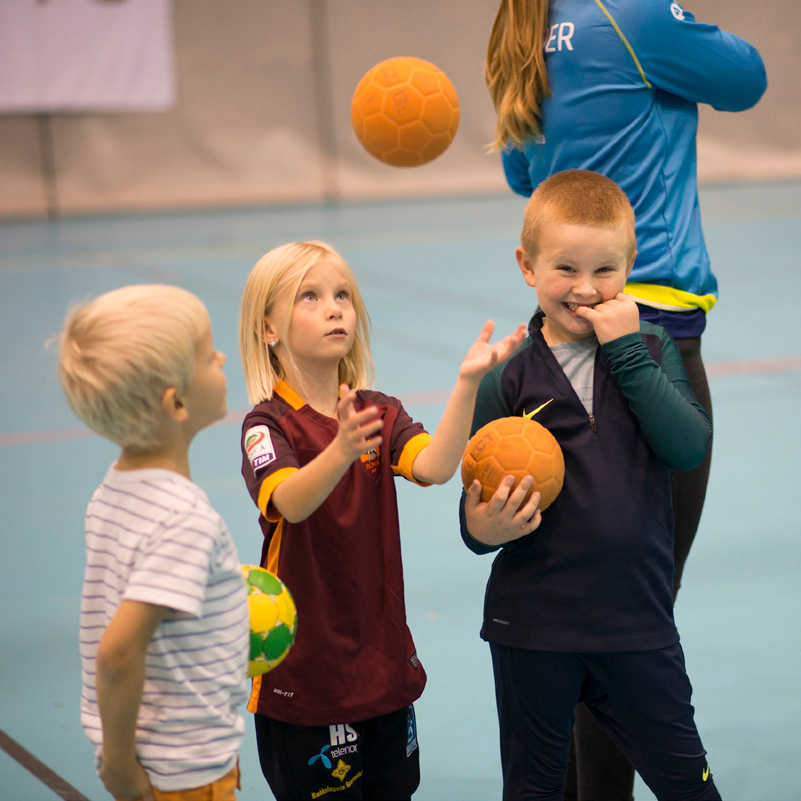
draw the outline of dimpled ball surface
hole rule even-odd
[[[445,151],[453,139],[459,124],[460,111],[458,96],[452,83],[442,70],[428,61],[413,57],[394,57],[378,63],[365,74],[356,87],[351,101],[351,122],[358,140],[372,156],[389,165],[399,167],[419,166],[433,160]]]
[[[512,474],[515,478],[515,487],[524,476],[531,475],[534,480],[532,488],[526,496],[526,502],[534,490],[541,492],[540,510],[545,510],[555,500],[562,488],[564,479],[564,459],[560,446],[549,430],[535,421],[522,417],[506,417],[492,421],[477,431],[468,444],[463,457],[461,471],[463,485],[467,489],[476,477],[482,484],[481,501],[486,503],[491,498],[504,476]]]
[[[247,587],[251,634],[248,675],[252,677],[265,673],[275,668],[286,656],[294,642],[297,629],[297,613],[292,595],[284,583],[272,573],[258,566],[243,565],[242,568]]]

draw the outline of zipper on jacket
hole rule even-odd
[[[597,431],[596,421],[593,413],[591,411],[588,416],[589,416],[589,421],[593,432],[596,433]]]

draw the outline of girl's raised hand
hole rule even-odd
[[[339,423],[337,433],[331,443],[313,459],[276,486],[271,497],[271,501],[276,510],[290,522],[295,523],[306,519],[322,505],[355,460],[362,454],[378,447],[382,442],[382,438],[378,433],[384,425],[377,406],[369,406],[358,412],[355,408],[356,392],[344,384],[339,387],[340,397],[336,407],[336,415]]]
[[[468,351],[462,363],[459,374],[461,378],[479,380],[494,367],[511,356],[522,345],[527,333],[527,326],[523,323],[511,334],[493,345],[489,343],[496,324],[492,321],[487,321],[484,326],[479,336]]]
[[[382,442],[382,438],[378,433],[383,426],[383,421],[379,416],[379,409],[375,406],[368,406],[357,412],[355,408],[356,392],[345,384],[341,384],[340,389],[340,399],[337,405],[337,415],[339,422],[339,428],[335,440],[349,462],[358,458],[363,453],[379,446]]]

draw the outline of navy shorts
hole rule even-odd
[[[419,756],[414,709],[411,705],[395,712],[358,722],[308,727],[279,722],[259,714],[255,715],[256,735],[261,768],[277,801],[292,801],[331,797],[348,801],[379,800],[407,801],[418,787],[420,779]]]
[[[583,701],[660,801],[720,801],[697,730],[691,700],[692,689],[685,669],[683,653],[679,644],[663,649],[642,652],[579,654],[514,649],[491,643],[500,729],[501,755],[504,782],[503,801],[521,801],[528,798],[561,801],[568,764],[575,706]]]

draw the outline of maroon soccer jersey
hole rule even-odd
[[[259,520],[264,539],[261,565],[280,576],[292,592],[298,611],[297,640],[285,660],[275,670],[254,679],[248,710],[288,723],[312,726],[363,720],[402,708],[421,696],[426,678],[406,622],[398,511],[394,479],[397,474],[413,481],[411,464],[430,439],[429,434],[409,417],[397,399],[370,390],[358,391],[357,410],[370,403],[381,409],[383,444],[354,462],[323,504],[301,523],[288,523],[269,502],[273,491],[284,479],[316,457],[335,437],[339,423],[308,406],[286,383],[279,384],[271,400],[257,405],[244,420],[242,442],[244,480],[261,513]]]

